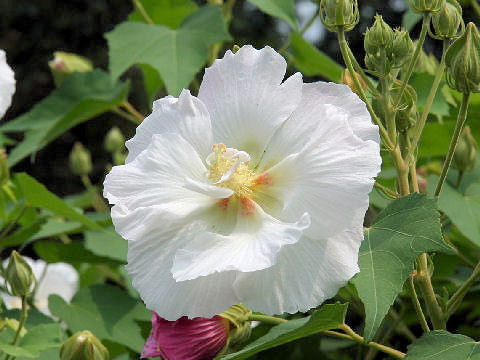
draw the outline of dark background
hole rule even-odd
[[[133,8],[130,0],[0,0],[0,47],[6,51],[9,64],[14,70],[17,83],[12,105],[2,121],[7,121],[25,113],[54,89],[54,84],[48,66],[48,61],[52,59],[54,51],[61,50],[76,53],[90,58],[96,67],[108,70],[108,49],[103,34],[111,30],[118,24],[125,20]],[[128,139],[134,134],[134,127],[122,119],[117,118],[114,114],[108,113],[95,120],[79,125],[56,140],[38,153],[34,159],[25,160],[15,167],[15,171],[26,171],[43,183],[51,190],[60,195],[70,194],[81,190],[82,186],[78,178],[71,174],[68,168],[68,156],[74,141],[80,141],[91,151],[94,162],[94,170],[91,175],[94,183],[101,183],[109,157],[103,149],[103,138],[112,125],[119,125]],[[250,43],[258,48],[268,44],[278,49],[286,42],[286,34],[280,31],[285,25],[261,12],[243,0],[238,0],[234,8],[233,19],[229,29],[237,45]],[[362,61],[364,55],[362,34],[371,23],[376,10],[393,27],[400,27],[404,6],[402,0],[380,1],[360,1],[361,20],[359,25],[348,34],[349,41],[358,59]],[[142,78],[134,68],[125,75],[132,80],[130,101],[144,113],[148,113],[148,104],[140,102],[135,94],[142,91]],[[318,47],[340,63],[342,62],[338,46],[334,34],[326,32],[322,40],[317,43]],[[418,36],[418,26],[412,31],[412,38]],[[429,42],[426,47],[434,51],[435,43]],[[200,5],[206,1],[197,1]]]

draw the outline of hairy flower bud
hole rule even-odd
[[[417,96],[416,92],[412,86],[408,85],[403,92],[400,101],[399,106],[396,113],[396,127],[399,132],[406,132],[415,125],[418,119],[417,102]],[[396,83],[392,89],[392,98],[395,99],[397,98],[401,89],[401,85]]]
[[[448,48],[445,59],[447,70],[447,81],[450,87],[462,93],[480,92],[480,35],[476,27],[473,23],[469,23],[464,33]]]
[[[410,0],[410,5],[412,9],[416,12],[421,14],[426,13],[430,13],[434,14],[439,12],[440,11],[441,11],[445,4],[445,0]]]
[[[76,333],[69,338],[62,346],[60,350],[60,360],[108,360],[110,357],[107,348],[89,331],[85,330]]]
[[[8,158],[5,149],[0,149],[0,186],[1,186],[5,185],[8,181],[10,177],[9,169],[8,164]]]
[[[6,283],[8,284],[7,288],[12,296],[23,296],[31,294],[34,290],[36,284],[36,280],[31,268],[28,264],[20,255],[17,251],[13,251],[11,255],[6,269],[5,276]]]
[[[478,145],[475,139],[471,133],[470,127],[467,125],[463,130],[460,138],[454,153],[454,165],[458,170],[463,171],[471,171],[474,169],[476,162],[476,154],[478,149]]]
[[[125,145],[125,138],[121,131],[117,126],[111,128],[109,132],[107,134],[104,141],[104,146],[105,150],[111,153],[115,153],[114,152],[123,150],[123,149]]]
[[[71,171],[76,175],[86,175],[90,173],[92,169],[92,164],[90,152],[86,149],[83,146],[80,142],[76,142],[70,154],[69,159],[69,163]]]
[[[82,56],[76,54],[58,51],[54,53],[54,59],[48,62],[48,64],[52,73],[56,85],[59,86],[68,76],[74,72],[88,72],[93,70],[93,66],[90,60]]]
[[[402,66],[411,56],[413,54],[414,48],[413,42],[410,37],[408,31],[401,29],[403,30],[395,30],[392,51],[392,55],[395,66]]]
[[[442,10],[433,16],[432,21],[435,32],[435,34],[431,34],[432,37],[443,40],[448,40],[456,38],[460,36],[464,32],[465,26],[462,16],[462,9],[456,0],[448,0]]]
[[[383,49],[387,50],[387,52],[391,50],[393,43],[394,34],[392,28],[383,20],[382,16],[376,14],[373,26],[366,31],[364,41],[364,46],[367,53],[374,55]]]
[[[359,94],[359,91],[356,86],[353,78],[349,70],[345,69],[342,75],[342,83],[348,85],[351,89],[355,93]],[[367,85],[361,76],[356,72],[355,71],[355,76],[356,76],[362,89],[365,90],[367,89]]]
[[[359,23],[359,12],[357,0],[321,0],[319,9],[320,13],[320,18],[323,24],[329,31],[336,32],[340,29],[347,31],[351,30]]]

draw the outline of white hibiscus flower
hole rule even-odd
[[[116,229],[129,243],[127,269],[146,306],[170,321],[182,317],[211,317],[238,303],[268,314],[305,311],[332,297],[357,271],[358,250],[363,237],[363,218],[368,205],[368,197],[381,164],[378,129],[373,125],[363,103],[346,86],[323,82],[304,84],[298,72],[282,83],[286,69],[286,61],[269,46],[259,50],[244,45],[235,55],[229,51],[206,70],[197,98],[184,89],[178,99],[171,96],[155,101],[152,114],[137,128],[136,135],[126,143],[129,153],[125,166],[115,166],[105,180],[104,196],[113,204],[112,217]]]
[[[2,118],[11,103],[12,97],[15,91],[15,82],[14,73],[7,63],[5,51],[0,49],[0,118]]]
[[[59,263],[47,264],[43,259],[34,260],[26,256],[21,256],[30,266],[34,275],[38,282],[37,288],[35,294],[34,303],[38,310],[46,315],[51,315],[48,306],[48,297],[52,294],[56,294],[62,297],[65,301],[69,302],[72,298],[78,289],[78,283],[79,277],[77,272],[70,264],[64,263]],[[1,293],[4,303],[8,309],[21,308],[22,305],[20,297],[11,296],[5,293]],[[5,269],[9,259],[5,259],[3,263]],[[0,277],[2,283],[5,281]]]

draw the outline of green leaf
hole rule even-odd
[[[21,340],[19,346],[30,351],[37,351],[41,352],[53,348],[59,348],[63,342],[64,336],[61,325],[57,323],[51,324],[44,324],[36,326],[27,331],[25,335]]]
[[[109,258],[98,256],[83,247],[82,243],[76,242],[66,244],[55,242],[41,241],[34,244],[34,249],[36,253],[48,263],[66,262],[72,264],[81,265],[82,263],[99,264],[106,264],[119,265],[119,262]]]
[[[118,235],[112,227],[108,228],[103,231],[85,231],[85,247],[92,252],[97,255],[111,258],[122,262],[126,262],[127,247],[128,247],[127,241]]]
[[[328,330],[337,328],[344,323],[345,316],[347,309],[347,304],[336,303],[323,305],[319,310],[313,312],[311,316],[303,318],[288,321],[288,322],[272,327],[267,334],[259,338],[239,351],[222,357],[222,360],[237,360],[247,358],[259,352],[302,338]]]
[[[21,131],[26,131],[23,141],[10,152],[8,162],[11,167],[30,154],[37,151],[66,131],[74,126],[109,110],[123,102],[128,94],[128,84],[112,81],[109,75],[100,70],[96,70],[92,72],[75,72],[64,81],[61,86],[40,102],[29,112],[11,121],[0,127],[0,131],[4,132]]]
[[[359,262],[360,272],[352,280],[358,291],[359,295],[365,306],[366,313],[365,334],[365,340],[369,341],[373,338],[385,315],[401,290],[404,283],[413,269],[414,261],[422,252],[439,251],[452,254],[453,250],[443,241],[438,213],[434,201],[421,194],[413,194],[395,200],[379,214],[370,228],[365,230],[365,238],[361,245],[359,253]]]
[[[463,192],[456,189],[446,181],[443,186],[438,201],[438,206],[441,211],[445,213],[458,228],[460,232],[476,245],[480,246],[480,183],[465,184],[466,188]],[[433,175],[428,178],[428,192],[433,193],[439,178],[438,176]]]
[[[82,330],[88,329],[97,337],[101,340],[108,340],[122,344],[137,352],[141,351],[145,342],[140,329],[135,320],[150,321],[151,317],[151,312],[145,309],[144,305],[129,296],[123,291],[116,287],[108,285],[95,285],[82,289],[75,295],[70,304],[67,304],[62,298],[57,295],[51,295],[49,298],[49,308],[52,314],[65,322],[72,333]]]
[[[2,247],[16,246],[24,243],[28,241],[33,239],[34,235],[38,233],[46,220],[41,220],[31,225],[21,228],[11,235],[2,240]]]
[[[34,350],[25,349],[19,346],[12,345],[4,342],[0,341],[0,350],[9,355],[19,358],[23,357],[24,358],[36,358],[39,356],[39,352]]]
[[[185,18],[197,10],[198,6],[191,0],[140,0],[146,12],[155,24],[164,25],[174,29],[178,27]],[[146,22],[145,19],[136,8],[128,17],[129,21]]]
[[[81,223],[91,229],[102,229],[99,225],[95,223],[82,214],[78,212],[67,204],[61,199],[49,191],[45,186],[38,182],[32,177],[25,173],[19,173],[15,175],[15,180],[19,185],[21,189],[28,206],[31,206],[48,210],[56,214],[74,221]]]
[[[319,50],[304,39],[302,37],[299,33],[295,32],[290,35],[291,60],[292,60],[294,66],[298,68],[303,74],[310,76],[320,75],[328,80],[340,83],[342,75],[344,69],[327,55]]]
[[[408,9],[403,15],[402,20],[402,24],[404,28],[408,31],[411,31],[416,24],[421,20],[422,20],[422,15],[414,12],[414,11],[409,8]],[[408,6],[408,2],[407,0],[407,4]]]
[[[417,90],[417,94],[418,98],[417,104],[420,110],[423,110],[426,104],[430,89],[432,86],[434,80],[434,76],[427,73],[415,73],[410,80],[410,84],[413,88]],[[449,109],[450,107],[442,91],[437,91],[436,95],[431,106],[430,113],[439,116],[447,116],[449,113]],[[446,82],[442,81],[439,86],[440,90]]]
[[[298,26],[296,18],[295,9],[295,0],[250,0],[248,1],[257,6],[260,10],[270,15],[281,19],[287,22],[294,30],[298,30]]]
[[[105,35],[108,41],[109,47],[110,68],[112,75],[116,78],[132,65],[137,64],[146,64],[150,65],[159,72],[170,94],[178,96],[183,88],[187,88],[196,73],[200,70],[207,60],[208,56],[208,45],[231,39],[225,29],[225,24],[219,6],[204,6],[185,19],[178,29],[174,30],[164,26],[147,24],[136,22],[126,22],[119,25],[112,31]]]
[[[458,334],[452,334],[443,330],[436,330],[425,334],[419,339],[408,347],[408,351],[405,360],[425,360],[429,359],[442,360],[480,360],[480,343],[477,343],[472,339],[466,336]]]

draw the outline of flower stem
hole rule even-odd
[[[28,315],[27,310],[27,304],[26,297],[25,295],[21,297],[22,304],[21,317],[19,322],[18,327],[13,340],[12,345],[16,345],[20,336],[21,331],[23,328]],[[10,359],[10,355],[5,356],[5,360],[9,360]]]
[[[480,261],[475,267],[471,275],[468,279],[454,294],[447,303],[447,317],[451,316],[456,310],[467,293],[472,284],[475,282],[477,278],[480,274]]]
[[[139,0],[133,0],[133,2],[135,6],[138,10],[147,23],[153,25],[154,23],[153,21],[148,14],[142,4]]]
[[[478,18],[479,16],[480,18],[480,7],[477,1],[478,0],[471,0],[470,3],[470,4],[473,8]]]
[[[352,62],[353,68],[360,74],[362,78],[368,86],[370,90],[374,96],[378,96],[379,95],[378,91],[375,86],[370,79],[365,73],[363,69],[358,62],[355,57],[352,51],[348,45],[347,43],[347,46],[350,58]]]
[[[428,271],[427,257],[426,253],[424,253],[418,257],[418,263],[417,274],[415,278],[422,292],[423,297],[430,319],[435,330],[442,329],[446,329],[446,324],[445,317],[441,308],[438,302],[432,285],[430,275]]]
[[[94,209],[98,212],[106,212],[110,210],[108,206],[105,203],[103,199],[99,194],[97,190],[93,185],[88,175],[81,175],[81,180],[86,190],[94,194],[94,198],[92,202],[92,205]]]
[[[395,102],[395,108],[397,108],[401,100],[404,91],[406,87],[413,72],[414,67],[417,62],[420,52],[423,47],[424,42],[427,34],[428,28],[430,24],[430,20],[432,15],[429,13],[423,17],[422,27],[418,42],[413,56],[411,59],[407,68],[406,76],[402,80],[402,86],[397,98]]]
[[[395,349],[388,347],[384,345],[373,342],[365,343],[364,338],[356,333],[346,324],[343,324],[338,327],[345,332],[345,334],[340,332],[328,330],[326,331],[322,331],[321,334],[354,341],[374,348],[378,350],[388,354],[396,358],[401,359],[405,357],[405,354]],[[252,314],[248,316],[248,321],[259,321],[264,322],[268,324],[277,325],[284,323],[289,321],[286,319],[266,315],[256,314]]]
[[[125,111],[119,108],[120,107],[116,107],[111,109],[112,112],[132,122],[137,125],[139,124],[138,120],[136,117],[131,115]]]
[[[379,126],[380,132],[384,141],[389,149],[393,149],[394,146],[385,128],[375,113],[370,103],[367,98],[363,89],[355,73],[349,54],[348,47],[343,29],[341,29],[337,32],[338,40],[343,58],[346,65],[351,75],[355,85],[359,93],[361,100],[365,103],[374,123]]]
[[[400,195],[387,187],[375,181],[374,186],[377,188],[384,194],[388,197],[394,199],[398,198]]]
[[[446,159],[444,163],[440,177],[434,194],[436,198],[438,198],[445,180],[446,176],[451,164],[458,141],[464,125],[466,120],[467,113],[470,93],[463,93],[462,100],[458,114],[453,136],[452,137]]]
[[[426,102],[426,104],[420,120],[415,128],[415,132],[413,138],[412,145],[409,151],[407,159],[411,157],[417,146],[424,128],[428,116],[440,83],[445,69],[445,59],[446,51],[449,45],[448,40],[444,40],[443,46],[443,50],[441,60]]]
[[[144,116],[138,111],[127,101],[127,100],[123,102],[122,105],[128,112],[136,118],[138,123],[140,123],[144,120]]]
[[[413,276],[409,276],[409,288],[411,293],[412,301],[413,304],[415,309],[416,314],[424,332],[429,332],[430,330],[417,295],[413,279]]]

